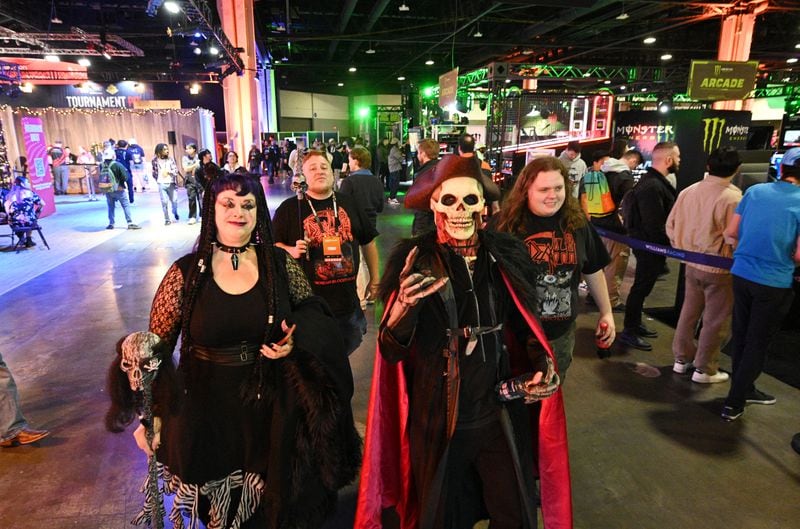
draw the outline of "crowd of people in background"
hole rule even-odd
[[[353,353],[368,329],[364,309],[380,295],[390,308],[379,330],[379,344],[386,363],[428,350],[425,336],[435,336],[441,323],[432,316],[442,298],[449,323],[451,357],[433,373],[480,396],[499,392],[500,399],[535,404],[560,394],[573,356],[582,284],[587,288],[586,305],[599,314],[592,330],[599,348],[607,349],[615,342],[624,347],[651,352],[657,332],[643,323],[642,310],[658,279],[668,271],[664,249],[679,249],[707,259],[686,260],[682,308],[672,342],[672,371],[699,384],[732,384],[719,415],[727,421],[738,420],[747,404],[773,405],[777,399],[756,388],[769,346],[791,304],[793,274],[800,261],[800,148],[785,153],[779,181],[751,187],[744,195],[732,182],[742,163],[736,148],[721,146],[707,155],[705,176],[678,193],[675,185],[682,154],[674,142],[658,142],[638,181],[633,175],[646,161],[642,153],[618,139],[609,151],[595,150],[583,161],[580,143],[570,142],[560,156],[537,156],[522,169],[503,199],[473,135],[461,136],[456,153],[441,155],[439,141],[421,138],[414,148],[393,136],[372,145],[360,138],[314,140],[309,147],[271,138],[252,145],[243,164],[235,151],[224,151],[222,168],[213,163],[212,151],[187,144],[179,165],[165,143],[158,143],[148,171],[141,147],[133,140],[108,141],[101,153],[99,186],[108,199],[109,230],[113,228],[115,203],[121,204],[129,229],[138,229],[129,212],[137,191],[158,188],[165,226],[180,220],[176,192],[181,183],[187,189],[189,225],[210,218],[202,195],[209,189],[229,202],[215,208],[254,224],[234,242],[203,240],[214,267],[238,269],[240,256],[255,267],[276,257],[259,250],[252,254],[253,232],[265,238],[269,219],[254,220],[247,207],[266,208],[262,193],[266,186],[291,183],[298,196],[286,199],[276,210],[268,236],[296,263],[286,268],[308,280],[289,298],[317,295],[343,339],[342,355]],[[476,464],[465,454],[489,449],[467,431],[495,431],[498,409],[458,399],[451,403],[467,415],[446,427],[458,442],[457,460],[468,466]],[[510,360],[496,334],[503,325],[542,334],[525,345],[532,360],[524,379],[500,380],[469,355],[478,350],[485,364],[488,354],[506,370]],[[378,219],[387,206],[398,207],[402,198],[415,215],[410,236],[393,255],[382,279],[378,265]],[[502,491],[502,487],[480,468],[468,478],[448,464],[452,480],[439,516],[455,520],[455,489],[474,479]],[[58,141],[49,152],[58,193],[66,191],[62,170],[70,151]],[[6,209],[18,202],[41,209],[42,201],[19,178]],[[489,506],[493,516],[523,518],[524,505]],[[721,346],[732,332],[732,371],[719,369]],[[635,258],[633,283],[625,301],[620,287],[632,253]],[[15,441],[23,444],[47,434],[26,428],[22,422]],[[282,355],[287,350],[274,344],[260,348],[263,356]],[[412,446],[412,465],[427,461],[419,446]],[[417,364],[418,384],[429,384],[427,368]],[[522,254],[524,278],[508,269]],[[622,331],[617,333],[613,313],[624,313]],[[513,310],[509,303],[519,292],[527,298]],[[499,268],[488,254],[509,257]],[[528,310],[537,323],[519,326]],[[168,274],[187,274],[179,261]],[[179,445],[165,459],[181,460]],[[209,230],[224,233],[218,216]],[[286,329],[269,328],[267,334],[292,334]],[[365,467],[361,482],[376,479]],[[413,181],[402,197],[400,182]],[[139,442],[146,452],[159,448]],[[496,280],[510,274],[501,289]],[[220,356],[225,351],[198,347]],[[426,488],[417,499],[428,502]],[[510,453],[530,448],[509,446]],[[508,443],[499,435],[492,443]]]

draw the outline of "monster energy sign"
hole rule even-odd
[[[704,101],[717,100],[742,100],[754,89],[758,63],[754,61],[745,62],[723,61],[692,61],[690,77],[688,87],[688,95],[693,99]]]
[[[723,117],[715,117],[702,119],[703,127],[703,142],[702,144],[704,153],[710,153],[715,149],[721,146],[725,137],[725,145],[731,145],[739,143],[743,141],[746,142],[749,130],[749,125],[741,124],[727,124],[727,119]]]

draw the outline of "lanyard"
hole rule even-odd
[[[323,231],[323,227],[320,219],[311,199],[306,194],[306,199],[309,206],[311,210],[315,220],[319,227],[321,231]],[[336,201],[335,193],[333,193],[332,198],[334,217],[334,227],[336,231],[338,231],[339,223],[337,202]]]

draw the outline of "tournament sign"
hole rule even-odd
[[[47,159],[48,154],[43,127],[43,123],[41,117],[22,117],[21,122],[28,165],[28,174],[31,184],[31,189],[42,198],[45,204],[39,216],[41,219],[56,212],[53,185],[53,179]]]

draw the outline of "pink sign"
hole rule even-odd
[[[28,174],[31,181],[32,189],[46,203],[39,217],[45,217],[56,212],[53,185],[53,179],[47,159],[47,146],[44,135],[42,119],[38,117],[23,117],[21,121],[28,165]]]

